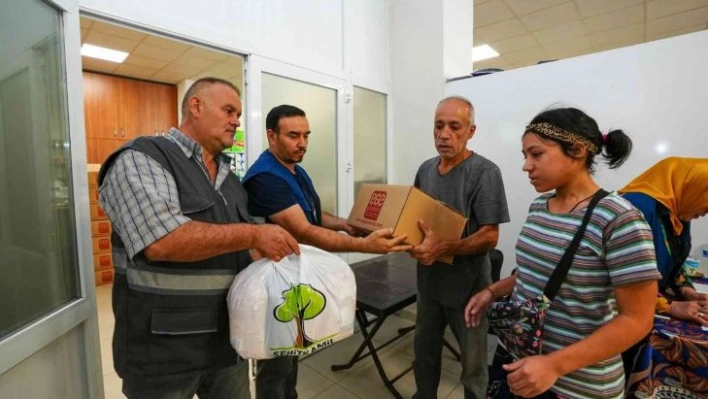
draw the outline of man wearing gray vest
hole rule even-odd
[[[419,225],[425,236],[425,240],[410,251],[412,256],[418,260],[417,275],[417,316],[414,343],[414,369],[417,391],[413,398],[422,399],[436,398],[441,372],[441,354],[445,328],[449,325],[460,346],[462,370],[460,380],[464,387],[464,399],[481,399],[486,397],[487,375],[487,322],[485,317],[479,326],[467,329],[463,312],[468,299],[475,293],[485,288],[491,281],[489,251],[495,247],[498,239],[498,224],[510,221],[500,169],[495,164],[481,155],[468,149],[467,144],[476,131],[473,105],[466,98],[454,96],[443,99],[436,108],[434,124],[434,142],[439,155],[424,162],[420,167],[415,179],[415,186],[456,209],[469,219],[461,240],[443,241],[420,220]],[[454,255],[453,265],[435,261],[446,255]]]
[[[182,103],[183,120],[178,129],[172,128],[166,137],[140,137],[122,147],[108,158],[99,172],[100,204],[113,224],[113,257],[116,273],[113,289],[113,307],[116,321],[113,342],[114,366],[123,383],[123,393],[130,398],[191,398],[195,393],[201,398],[250,398],[246,362],[238,357],[230,345],[226,295],[235,275],[251,262],[250,249],[255,257],[265,256],[277,261],[294,252],[299,253],[298,244],[290,234],[276,225],[253,225],[247,210],[247,195],[237,177],[229,171],[229,158],[221,152],[232,145],[242,108],[238,91],[230,82],[215,78],[202,78],[188,89]]]

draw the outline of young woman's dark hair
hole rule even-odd
[[[558,143],[567,155],[572,158],[577,158],[576,145],[579,141],[585,143],[588,148],[585,166],[590,172],[594,172],[595,156],[601,154],[605,159],[610,169],[618,168],[625,162],[632,150],[632,141],[623,131],[618,129],[609,131],[606,135],[602,134],[595,120],[579,109],[570,108],[554,108],[543,111],[532,119],[524,134],[535,133],[544,138]]]

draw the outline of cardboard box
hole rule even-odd
[[[424,235],[418,226],[418,220],[422,218],[428,226],[444,240],[456,240],[460,238],[468,220],[460,213],[413,186],[401,185],[362,184],[357,194],[355,202],[348,219],[348,224],[369,232],[383,228],[392,228],[395,235],[408,234],[407,243],[415,245],[422,243]],[[439,261],[451,264],[454,256],[447,256]]]
[[[103,253],[111,251],[111,241],[110,237],[93,237],[92,240],[93,253]]]
[[[98,186],[98,172],[88,172],[88,186],[90,189],[93,188],[97,188]]]
[[[95,220],[102,220],[107,219],[107,216],[103,210],[99,205],[98,203],[90,203],[90,217],[92,221]]]
[[[89,187],[88,192],[89,190],[89,202],[92,203],[98,203],[99,199],[99,192],[100,192],[98,187]]]
[[[98,173],[100,169],[101,165],[99,164],[87,164],[88,178],[88,187],[91,188],[97,188],[98,186]]]
[[[95,221],[91,221],[91,225],[92,237],[102,237],[111,235],[112,229],[110,221],[106,220],[97,220]]]
[[[93,255],[94,263],[94,270],[97,271],[109,269],[112,269],[113,264],[112,263],[112,255],[110,251],[105,253],[97,253]]]
[[[96,271],[94,272],[95,278],[95,283],[97,286],[110,283],[113,281],[114,274],[114,270],[113,269],[109,269],[107,270]]]

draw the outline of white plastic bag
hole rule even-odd
[[[265,258],[252,263],[234,279],[227,298],[229,311],[230,335],[231,344],[242,357],[248,359],[265,359],[281,356],[306,355],[353,335],[356,301],[356,284],[354,275],[348,264],[337,256],[313,247],[300,244],[301,256],[291,255],[277,263]]]

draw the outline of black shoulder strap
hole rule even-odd
[[[593,196],[588,206],[581,225],[575,235],[570,245],[565,252],[554,271],[544,290],[544,294],[549,300],[553,300],[566,276],[568,271],[572,265],[573,258],[581,240],[583,237],[588,223],[595,207],[599,201],[609,193],[601,188]]]

